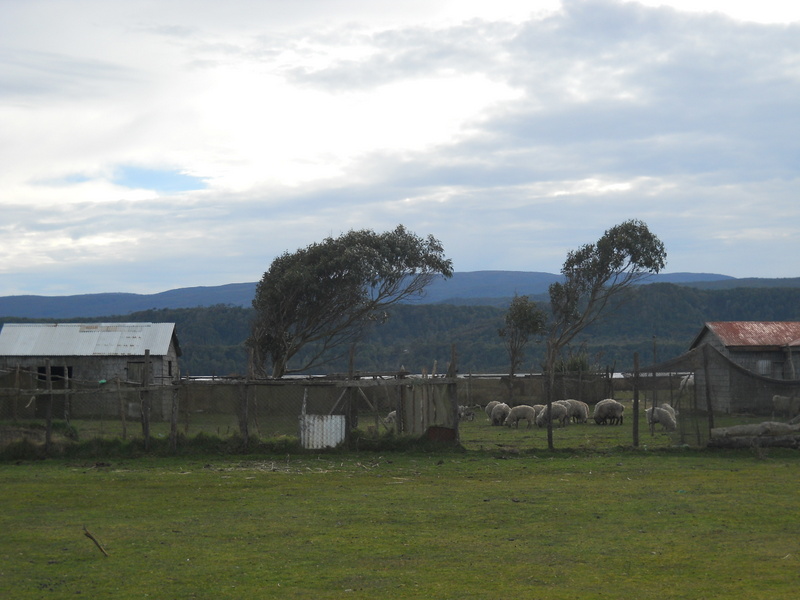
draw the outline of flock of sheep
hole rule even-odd
[[[519,428],[519,421],[527,421],[527,428],[531,428],[534,424],[540,427],[546,427],[549,422],[565,427],[569,423],[587,423],[590,417],[590,412],[595,423],[601,425],[622,425],[624,418],[624,405],[613,399],[608,398],[598,402],[591,412],[588,403],[573,399],[560,400],[552,402],[549,412],[547,406],[543,404],[510,406],[504,402],[494,401],[488,403],[484,409],[492,425]],[[677,427],[677,412],[668,404],[664,403],[654,408],[646,409],[647,420],[652,432],[658,423],[667,431],[674,431]]]
[[[539,427],[545,427],[550,422],[565,427],[569,422],[582,423],[588,422],[590,414],[590,406],[583,401],[572,399],[553,401],[549,408],[544,404],[510,406],[504,402],[494,401],[488,403],[484,409],[492,425],[504,425],[510,427],[518,427],[521,420],[527,421],[527,427],[531,428],[535,424]],[[622,424],[624,416],[624,405],[612,399],[606,399],[596,403],[593,414],[593,418],[597,424]]]
[[[503,426],[519,428],[519,421],[526,421],[529,429],[535,424],[539,427],[546,427],[550,421],[565,428],[569,423],[588,423],[591,411],[593,420],[599,425],[622,425],[624,417],[624,405],[613,399],[608,398],[597,402],[592,412],[586,402],[573,399],[560,400],[552,402],[549,411],[547,406],[542,404],[509,406],[506,402],[491,401],[483,409],[493,426]],[[675,431],[677,427],[677,413],[673,407],[666,403],[646,410],[647,421],[652,432],[658,423],[667,431]],[[475,418],[475,411],[465,406],[459,406],[459,419],[471,421]],[[391,411],[384,420],[387,425],[396,422],[396,411]]]

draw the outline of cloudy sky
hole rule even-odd
[[[151,293],[181,287],[257,281],[277,255],[352,229],[389,230],[402,223],[414,233],[440,238],[457,271],[508,270],[558,272],[568,251],[595,240],[608,228],[630,218],[642,219],[667,246],[669,272],[710,272],[742,277],[798,277],[800,267],[800,3],[783,0],[736,1],[498,0],[225,0],[0,0],[0,295],[117,292]]]

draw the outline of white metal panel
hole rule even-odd
[[[300,419],[300,435],[301,445],[307,449],[320,449],[328,447],[335,447],[344,441],[346,433],[345,426],[345,415],[327,415],[301,414]]]
[[[146,349],[154,356],[162,356],[168,353],[175,327],[174,323],[148,323],[92,324],[68,323],[44,324],[24,324],[6,323],[0,333],[0,356],[69,356],[118,355],[144,355]]]

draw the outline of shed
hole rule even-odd
[[[794,393],[800,373],[800,322],[778,321],[731,321],[727,322],[707,322],[691,344],[690,352],[707,346],[712,347],[719,359],[707,360],[707,367],[695,373],[696,390],[704,390],[706,383],[706,372],[713,397],[714,409],[726,412],[740,412],[767,413],[771,411],[771,399],[773,394]]]
[[[43,375],[49,359],[53,380],[110,381],[117,377],[122,381],[160,385],[179,380],[178,358],[181,353],[174,323],[5,323],[0,333],[0,367],[7,371],[19,367],[30,370],[34,369]],[[148,353],[150,358],[150,381],[144,382],[145,358]]]

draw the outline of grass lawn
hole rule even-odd
[[[591,449],[577,444],[549,453],[544,433],[490,428],[476,422],[471,433],[485,449],[408,454],[333,453],[315,455],[114,459],[102,462],[61,459],[0,464],[0,596],[7,598],[359,598],[494,599],[503,598],[625,599],[794,598],[800,573],[800,454],[792,450],[726,451]],[[530,434],[537,436],[533,450],[510,451],[503,440]],[[83,532],[85,525],[110,554],[106,558]],[[592,431],[575,427],[572,435],[585,436]],[[616,430],[591,426],[608,436]]]

